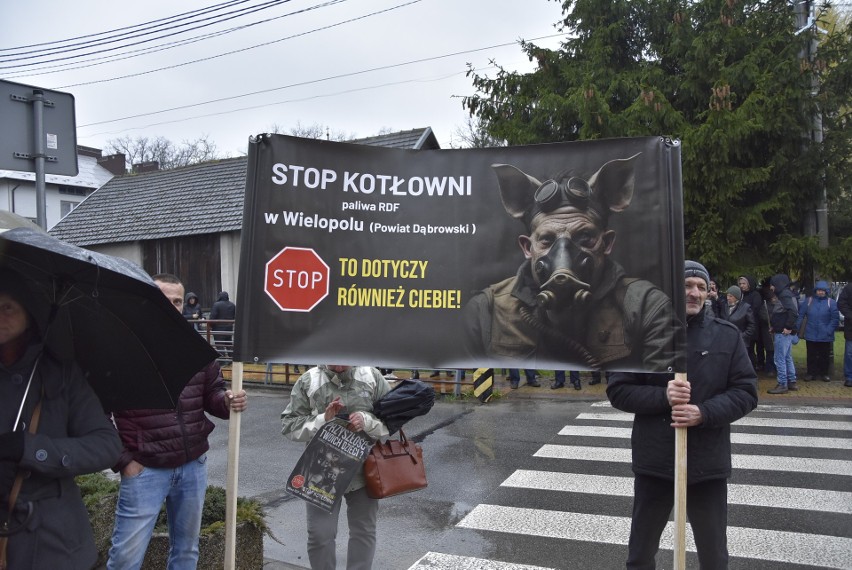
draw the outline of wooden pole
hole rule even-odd
[[[226,505],[224,570],[235,570],[236,524],[236,515],[239,463],[239,450],[241,419],[242,413],[235,413],[231,412],[229,422],[228,465],[227,471],[226,494]],[[231,390],[235,395],[242,390],[243,372],[243,362],[232,362],[232,369]]]
[[[687,428],[675,428],[675,455],[674,506],[674,526],[673,549],[674,553],[673,570],[686,570],[686,494],[687,472]],[[675,378],[686,382],[687,378],[685,373],[676,373]]]

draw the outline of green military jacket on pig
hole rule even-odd
[[[323,364],[309,370],[298,379],[291,392],[290,402],[282,413],[282,435],[294,441],[309,442],[325,422],[325,409],[336,397],[340,397],[347,413],[361,412],[364,420],[364,431],[371,437],[375,439],[389,435],[388,429],[372,412],[374,403],[390,391],[390,386],[378,370],[370,367],[353,367],[339,374],[334,373]],[[346,493],[364,487],[363,473],[359,472],[353,480]]]

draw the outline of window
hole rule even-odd
[[[61,211],[59,216],[64,217],[74,209],[80,202],[72,201],[61,200],[60,203]]]

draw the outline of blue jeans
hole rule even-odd
[[[844,367],[844,375],[846,381],[852,381],[852,340],[845,340]]]
[[[519,383],[520,379],[520,374],[519,369],[509,369],[509,379],[511,383],[515,384]],[[536,370],[530,369],[525,369],[524,372],[527,382],[530,383],[535,381]]]
[[[166,501],[170,547],[168,563],[168,570],[195,570],[199,555],[198,545],[202,512],[207,485],[206,454],[177,468],[162,468],[146,467],[135,477],[122,477],[116,509],[116,519],[107,566],[108,570],[138,570],[142,564],[162,503]]]
[[[786,385],[797,382],[796,373],[792,356],[792,349],[794,334],[785,335],[780,333],[774,333],[774,362],[777,373],[777,382],[781,385]]]

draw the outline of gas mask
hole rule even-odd
[[[539,305],[549,310],[559,310],[576,303],[586,303],[591,297],[591,285],[594,278],[596,265],[594,252],[579,246],[570,238],[561,237],[554,242],[547,254],[535,261],[533,268],[537,280],[541,285],[536,300]]]
[[[536,298],[537,304],[549,310],[560,310],[577,303],[586,303],[591,297],[591,288],[595,276],[596,260],[600,255],[597,251],[602,241],[600,234],[596,239],[571,237],[560,237],[556,239],[546,254],[535,261],[532,269],[540,286],[540,291]],[[539,214],[546,215],[562,207],[571,207],[590,215],[592,221],[597,217],[590,201],[591,190],[587,181],[577,177],[572,177],[560,184],[553,180],[548,180],[541,184],[534,195],[534,202],[530,212],[530,218]]]

